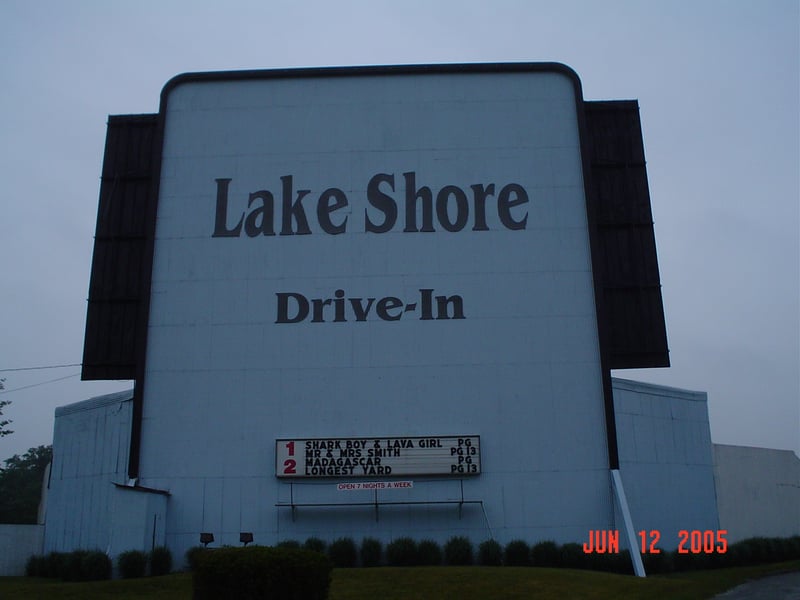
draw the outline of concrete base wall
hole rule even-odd
[[[800,458],[791,451],[715,444],[714,449],[714,471],[719,510],[720,528],[728,530],[729,540],[734,541],[756,536],[773,537],[788,537],[800,534]]]

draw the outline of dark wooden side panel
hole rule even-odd
[[[144,264],[147,237],[146,210],[150,199],[154,146],[157,135],[157,115],[109,116],[101,185],[88,302],[82,374],[83,380],[136,379],[137,335],[141,335],[142,328],[138,321],[146,278],[149,274],[149,265]]]
[[[611,369],[658,367],[670,366],[663,305],[638,103],[634,101],[584,103],[590,154],[591,178],[596,197],[595,220],[598,231],[603,300],[608,326],[607,350]]]

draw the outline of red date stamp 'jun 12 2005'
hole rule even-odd
[[[727,530],[680,530],[677,536],[678,540],[677,553],[682,554],[725,554],[728,548]],[[583,552],[587,554],[614,554],[619,553],[619,530],[589,530],[588,541],[583,543]],[[658,554],[662,552],[658,545],[662,538],[661,532],[657,530],[639,530],[638,535],[641,554]]]

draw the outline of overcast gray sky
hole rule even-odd
[[[586,100],[638,98],[640,105],[672,363],[670,369],[614,372],[616,376],[708,392],[713,442],[800,450],[800,19],[797,0],[529,1],[278,2],[60,1],[0,0],[0,210],[0,370],[81,362],[88,284],[107,114],[157,112],[160,90],[168,79],[181,72],[307,66],[500,61],[561,61],[581,76]],[[58,369],[0,372],[8,388],[0,397],[14,403],[5,410],[16,433],[0,439],[0,460],[37,445],[52,443],[53,408],[130,386],[127,382],[79,382],[79,366]]]

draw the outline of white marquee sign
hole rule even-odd
[[[480,471],[480,436],[435,437],[424,437],[319,438],[315,439],[276,439],[276,476],[283,478],[354,477],[428,475],[478,475]]]

